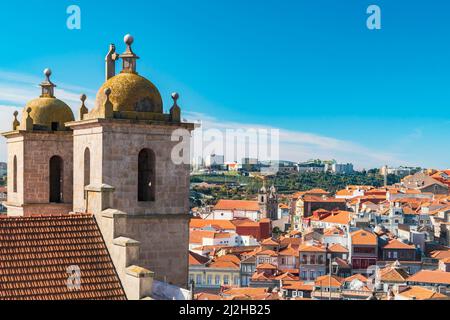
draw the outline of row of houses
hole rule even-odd
[[[428,296],[446,300],[450,292],[450,248],[439,253],[446,258],[439,259],[437,263],[429,264],[427,269],[422,268],[425,264],[417,254],[416,248],[394,239],[380,248],[379,236],[363,229],[351,233],[352,240],[350,249],[340,244],[325,245],[318,242],[314,233],[308,233],[299,237],[295,234],[277,239],[267,238],[257,247],[225,247],[208,256],[203,256],[190,251],[190,280],[194,285],[197,293],[206,293],[220,295],[223,291],[239,288],[258,288],[266,290],[265,292],[277,292],[279,297],[283,299],[305,298],[310,299],[367,299],[371,298],[394,299],[402,299],[413,298],[415,292],[422,292],[422,296]],[[410,267],[412,263],[420,268]]]

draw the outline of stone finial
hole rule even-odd
[[[82,103],[79,112],[80,116],[80,120],[84,120],[84,116],[88,113],[88,110],[85,104],[87,97],[85,94],[82,94],[80,98],[80,99]]]
[[[126,45],[126,50],[120,57],[123,61],[123,68],[122,72],[134,73],[138,73],[136,71],[136,60],[140,58],[133,52],[131,45],[133,44],[134,40],[133,35],[132,37],[129,33],[124,37],[124,41]]]
[[[177,102],[179,98],[179,94],[175,92],[173,93],[172,94],[172,98],[174,102],[174,103],[171,109],[170,108],[171,121],[174,122],[180,122],[181,120],[181,108],[179,107]]]
[[[132,35],[128,34],[124,36],[124,42],[127,46],[127,52],[132,52],[131,45],[132,45],[134,41],[134,37]]]
[[[12,114],[14,115],[13,126],[13,131],[19,130],[17,129],[20,127],[20,123],[17,118],[18,114],[19,114],[18,111],[16,111]]]
[[[50,68],[46,68],[43,72],[46,77],[46,80],[49,81],[50,81],[50,77],[52,73],[52,72]]]
[[[111,101],[110,100],[110,96],[112,92],[110,88],[106,88],[104,92],[106,96],[106,99],[104,103],[104,118],[108,119],[109,118],[113,118],[114,113],[113,109],[113,105]]]
[[[51,82],[50,77],[52,74],[52,73],[51,69],[47,68],[43,72],[46,78],[40,85],[42,89],[42,92],[41,97],[54,98],[54,89],[56,86],[55,84]]]
[[[32,119],[30,114],[32,110],[29,106],[26,111],[27,112],[27,116],[25,126],[25,130],[28,131],[32,131],[33,129],[34,124],[33,123],[33,119]]]
[[[107,55],[105,59],[106,63],[106,69],[105,67],[106,75],[106,81],[115,76],[116,72],[116,62],[119,58],[119,56],[116,52],[116,48],[114,44],[110,44],[109,50]]]

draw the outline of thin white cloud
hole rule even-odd
[[[39,84],[44,79],[38,77],[25,74],[0,70],[0,103],[5,104],[12,105],[20,109],[24,107],[27,102],[39,96],[40,92]],[[58,83],[54,94],[60,99],[64,101],[75,111],[80,106],[80,96],[83,93],[88,95],[87,106],[92,107],[94,103],[94,99],[95,95],[93,90],[71,85],[63,84]]]
[[[397,158],[397,155],[379,150],[374,150],[353,142],[315,134],[306,132],[281,129],[275,127],[256,124],[247,124],[235,122],[225,122],[208,115],[194,112],[186,113],[186,118],[193,122],[200,122],[203,130],[215,129],[223,131],[229,129],[233,130],[244,129],[265,129],[269,130],[278,129],[280,133],[280,160],[305,161],[311,159],[335,159],[339,162],[349,162],[354,163],[357,168],[365,168],[380,167],[385,164],[394,165],[403,165],[407,163]]]

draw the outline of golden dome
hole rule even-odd
[[[25,124],[28,116],[27,110],[30,108],[31,109],[30,116],[33,121],[33,125],[43,129],[50,129],[54,130],[56,122],[58,125],[57,130],[62,131],[66,130],[65,123],[70,122],[75,120],[73,113],[71,109],[67,104],[60,100],[56,98],[52,97],[42,97],[35,99],[28,102],[24,109],[22,117],[22,124]]]
[[[112,90],[109,98],[115,112],[136,112],[163,113],[163,105],[161,96],[157,88],[148,80],[132,72],[123,72],[106,81],[99,90],[97,94],[95,109],[91,112],[94,114],[98,113],[104,106],[106,99],[105,90],[108,88]]]

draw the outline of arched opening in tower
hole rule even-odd
[[[91,173],[90,164],[90,152],[89,148],[86,148],[84,154],[84,187],[90,185],[90,177]],[[84,190],[84,196],[86,199],[86,193]]]
[[[146,202],[155,201],[155,154],[152,150],[148,149],[144,149],[139,153],[138,162],[138,201],[142,202]]]
[[[61,157],[57,156],[53,156],[50,160],[50,203],[62,203],[63,199],[63,161]]]
[[[14,156],[13,163],[13,192],[16,193],[17,193],[17,156]]]

